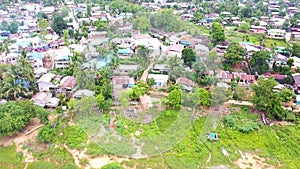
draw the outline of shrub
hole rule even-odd
[[[225,118],[224,116],[224,122],[226,127],[234,127],[235,125],[235,121],[234,117],[230,116],[226,116]]]
[[[250,133],[251,131],[259,129],[259,128],[256,122],[250,121],[248,121],[242,124],[243,125],[238,126],[238,130],[243,133]]]
[[[52,142],[53,139],[55,135],[54,129],[50,126],[49,125],[45,125],[39,130],[38,135],[38,139],[45,143],[49,143]]]
[[[124,169],[120,164],[116,163],[110,163],[106,165],[101,168],[102,169]]]

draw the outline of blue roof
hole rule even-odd
[[[239,42],[240,44],[249,45],[253,45],[253,43],[251,42]]]
[[[22,30],[29,29],[29,27],[27,26],[18,26],[19,31],[21,28]]]
[[[43,57],[41,53],[33,52],[35,53],[31,53],[30,56],[29,54],[30,58],[37,59],[42,59]]]
[[[130,52],[128,48],[124,49],[118,49],[118,54],[129,54]]]
[[[113,56],[110,52],[110,54],[108,54],[106,59],[100,58],[102,59],[93,59],[89,61],[88,62],[83,64],[82,67],[89,68],[93,68],[94,64],[96,67],[96,69],[100,69],[105,66],[109,64],[111,61]]]
[[[31,42],[29,41],[18,41],[20,42],[16,42],[15,45],[20,46],[30,46],[31,44]]]
[[[180,41],[180,44],[183,45],[191,45],[192,43],[193,42],[185,41]]]

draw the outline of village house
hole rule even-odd
[[[90,97],[94,96],[94,91],[92,91],[85,89],[80,89],[82,90],[78,90],[73,94],[73,98],[80,99],[84,97]]]
[[[58,88],[57,85],[61,78],[62,77],[51,73],[46,73],[48,74],[44,74],[37,82],[38,88],[40,92],[46,91],[47,92],[51,91],[52,89],[55,90]]]
[[[264,34],[266,33],[267,28],[264,26],[259,26],[251,25],[250,30],[251,33]]]
[[[128,73],[137,71],[139,65],[130,65],[120,64],[117,69],[116,68],[113,72],[114,75],[128,75]]]
[[[294,73],[296,74],[292,74],[293,80],[294,80],[294,84],[293,85],[298,92],[299,94],[300,88],[300,73]]]
[[[194,83],[193,81],[189,79],[184,77],[179,77],[181,78],[176,79],[176,83],[178,84],[182,84],[184,89],[184,90],[189,91],[191,91],[194,85],[195,85],[195,81]]]
[[[168,74],[167,73],[171,70],[170,69],[167,64],[155,64],[153,67],[152,71],[156,73]]]
[[[54,51],[55,53],[53,57],[54,57],[54,67],[57,68],[65,68],[69,66],[69,56],[71,55],[70,50],[69,48],[65,47]]]
[[[52,93],[48,92],[40,92],[36,94],[31,98],[31,102],[32,100],[34,104],[42,107],[52,107],[50,108],[57,107],[59,105],[60,101],[58,98],[54,97],[53,97]]]
[[[121,91],[126,89],[129,88],[133,87],[135,84],[134,82],[134,78],[127,76],[113,76],[111,80],[111,83],[113,87],[113,98],[114,100],[118,100],[119,95]]]
[[[269,29],[271,30],[267,30],[266,37],[270,38],[279,39],[284,39],[285,37],[286,32],[285,30],[277,29]]]
[[[169,75],[153,74],[149,74],[148,77],[148,79],[153,78],[155,82],[154,86],[152,87],[159,88],[167,86],[168,81],[169,79]]]
[[[72,92],[76,90],[77,85],[76,80],[76,78],[72,76],[65,76],[67,77],[63,77],[60,81],[59,89],[56,91],[56,95],[59,94],[66,94],[67,97],[70,98],[72,97]]]

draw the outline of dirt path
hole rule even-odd
[[[96,168],[100,168],[105,165],[113,162],[117,162],[120,163],[125,160],[129,160],[128,159],[115,157],[116,156],[100,156],[95,158],[91,158],[87,155],[84,153],[88,150],[86,149],[85,149],[81,151],[75,149],[71,149],[64,145],[64,147],[73,157],[76,165],[81,168],[88,169]],[[84,160],[85,158],[88,162],[88,164],[82,165],[84,164],[80,164],[80,161]]]
[[[242,153],[240,150],[241,158],[236,161],[235,164],[236,165],[241,169],[247,169],[251,168],[256,169],[275,169],[275,167],[268,164],[266,162],[265,158],[260,157],[257,155],[253,153]]]

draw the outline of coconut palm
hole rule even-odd
[[[3,81],[1,83],[1,97],[10,100],[15,100],[19,98],[20,97],[26,97],[27,91],[28,93],[28,88],[26,87],[25,82],[21,81],[17,82],[18,79],[15,78],[15,76],[5,74],[7,75]]]

